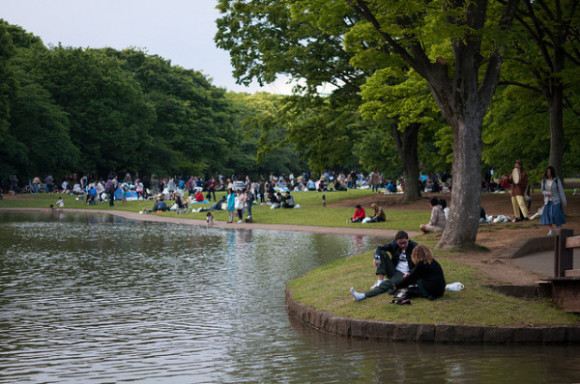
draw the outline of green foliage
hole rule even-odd
[[[482,155],[483,163],[493,166],[498,175],[506,175],[512,172],[514,160],[523,159],[531,182],[539,182],[539,173],[548,163],[550,144],[549,118],[545,105],[541,100],[520,88],[512,86],[503,88],[497,92],[491,109],[485,120],[485,129],[482,136],[485,147]],[[529,172],[529,167],[538,168],[533,172]]]
[[[256,136],[244,136],[245,120],[254,119],[263,112],[258,108],[245,106],[246,100],[230,98],[223,89],[218,89],[200,72],[171,65],[168,60],[133,49],[119,51],[112,49],[84,49],[59,46],[47,49],[39,39],[17,27],[1,22],[0,75],[4,89],[0,95],[0,141],[7,142],[0,151],[1,177],[14,173],[22,180],[51,173],[59,180],[67,174],[78,173],[106,176],[110,173],[157,174],[161,175],[190,174],[203,175],[238,172],[249,173],[265,172],[266,165],[259,169],[256,163]],[[270,157],[285,165],[280,169],[289,170],[288,163],[294,164],[293,170],[302,165],[297,154],[286,148]],[[263,100],[276,97],[264,95]]]
[[[16,83],[14,74],[9,65],[9,61],[16,51],[11,36],[8,31],[7,24],[0,19],[0,145],[3,146],[7,145],[3,141],[9,126],[10,109],[10,105],[15,96],[16,88]],[[2,155],[3,151],[0,154]]]

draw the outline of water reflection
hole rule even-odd
[[[348,339],[320,333],[288,317],[284,303],[284,287],[291,280],[320,265],[373,248],[383,241],[369,238],[261,231],[231,230],[168,224],[133,222],[106,215],[0,213],[0,383],[96,383],[132,381],[142,383],[283,383],[511,382],[547,382],[570,382],[580,377],[578,349],[563,347],[471,347],[381,343]]]

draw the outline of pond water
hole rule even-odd
[[[223,229],[171,224],[136,222],[108,215],[25,213],[0,212],[0,383],[376,383],[570,383],[580,381],[580,352],[577,346],[483,346],[412,344],[355,340],[321,333],[288,316],[285,309],[284,288],[288,282],[318,266],[374,248],[385,239],[272,231]]]

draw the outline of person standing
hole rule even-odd
[[[252,207],[254,200],[254,194],[251,188],[248,188],[245,193],[245,201],[248,214],[247,219],[250,223],[253,219],[252,218]]]
[[[64,209],[64,202],[62,198],[62,197],[59,196],[59,198],[56,204],[58,207],[58,209],[59,213],[63,213]]]
[[[372,192],[378,193],[378,189],[381,183],[381,177],[379,173],[377,168],[376,167],[371,175],[370,181],[371,183]]]
[[[524,220],[528,221],[528,210],[526,205],[524,196],[528,183],[528,179],[527,175],[523,169],[522,161],[518,159],[515,162],[513,171],[508,177],[508,181],[511,185],[511,189],[510,193],[514,215],[514,222],[519,222],[523,220],[520,216],[520,209]]]
[[[235,209],[237,210],[238,218],[239,218],[238,223],[242,223],[243,221],[243,209],[245,208],[246,198],[245,194],[244,193],[241,189],[236,190],[235,203]]]
[[[52,176],[52,175],[48,174],[45,179],[46,189],[47,193],[52,193],[54,189],[54,180]]]
[[[542,192],[544,196],[544,206],[541,217],[540,224],[549,226],[548,236],[553,236],[553,225],[556,225],[557,229],[561,229],[561,225],[566,223],[565,216],[562,207],[567,205],[567,201],[561,180],[557,176],[553,166],[548,166],[545,171],[541,186]]]
[[[266,184],[264,180],[262,179],[260,179],[258,190],[258,191],[260,198],[260,203],[264,203],[265,201],[266,188]]]
[[[217,183],[214,177],[210,177],[210,179],[207,184],[207,196],[210,201],[211,201],[211,197],[213,196],[214,203],[216,201],[217,201],[215,193],[215,191]]]
[[[227,201],[228,221],[227,223],[233,223],[234,214],[235,208],[235,193],[234,193],[232,188],[228,188],[226,200]]]
[[[116,189],[112,176],[111,178],[110,176],[106,183],[105,188],[107,192],[109,201],[109,204],[111,207],[114,206],[115,193]]]

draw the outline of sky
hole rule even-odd
[[[95,48],[110,47],[119,50],[132,47],[140,49],[152,55],[157,55],[169,60],[172,64],[202,72],[214,85],[231,91],[253,93],[261,91],[279,94],[290,94],[292,86],[286,78],[281,78],[274,83],[261,88],[255,82],[248,87],[237,85],[233,75],[228,52],[217,48],[213,40],[217,30],[215,20],[220,17],[216,0],[0,0],[0,17],[9,23],[20,26],[28,32],[40,37],[46,46],[55,46],[59,44],[66,47]]]

